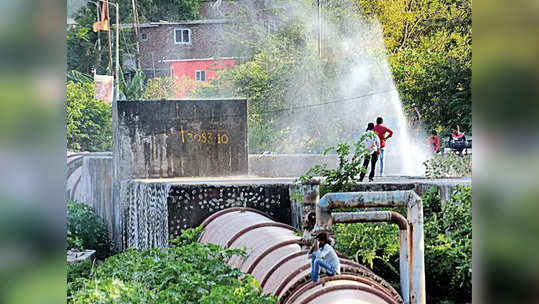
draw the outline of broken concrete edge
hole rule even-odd
[[[86,260],[91,260],[97,251],[95,250],[88,249],[83,251],[71,250],[67,250],[67,264],[73,264],[85,261]]]

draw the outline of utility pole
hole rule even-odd
[[[116,1],[115,5],[116,7],[116,65],[115,69],[116,85],[116,100],[119,100],[119,93],[120,89],[119,82],[119,5]]]
[[[316,0],[317,2],[317,18],[318,36],[318,50],[320,59],[322,57],[321,40],[322,36],[321,29],[321,19],[320,4],[320,0]]]
[[[102,60],[101,51],[102,50],[101,46],[100,31],[97,31],[97,45],[98,49],[97,56],[97,61],[94,67],[94,68],[97,72],[98,67],[101,65],[101,58]],[[97,20],[101,20],[99,4],[96,7],[97,16]]]
[[[133,16],[133,25],[135,34],[136,46],[136,59],[137,69],[141,69],[140,56],[139,34],[138,27],[138,14],[137,12],[135,0],[132,0]]]
[[[112,56],[112,40],[110,26],[110,13],[108,5],[109,3],[106,1],[104,1],[100,0],[103,2],[102,5],[106,5],[107,6],[107,10],[106,11],[108,16],[107,17],[107,21],[109,30],[107,31],[108,35],[108,39],[109,57],[109,72],[112,77],[113,73]]]

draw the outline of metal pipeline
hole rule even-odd
[[[409,288],[410,282],[409,275],[409,262],[410,248],[408,243],[409,237],[409,231],[410,231],[407,219],[397,212],[391,211],[369,211],[365,212],[346,212],[332,213],[332,223],[346,223],[369,222],[388,222],[396,224],[399,228],[400,244],[400,257],[399,261],[401,292],[402,297],[406,303],[409,303]]]
[[[249,208],[229,208],[217,212],[205,220],[202,224],[204,231],[198,240],[204,243],[212,243],[231,248],[245,248],[248,254],[248,258],[232,257],[228,264],[252,275],[261,283],[262,293],[276,295],[279,304],[312,304],[345,303],[395,304],[403,302],[400,296],[393,287],[366,267],[341,257],[341,275],[325,276],[325,280],[312,282],[310,276],[310,261],[307,256],[307,251],[303,250],[298,243],[300,238],[296,235],[293,228],[287,225],[275,222],[259,211]]]
[[[422,304],[426,303],[424,253],[423,219],[422,200],[414,191],[406,191],[366,192],[332,193],[325,194],[316,205],[316,225],[314,230],[331,230],[333,223],[370,222],[390,222],[398,225],[400,232],[400,279],[403,299],[405,303]],[[332,210],[338,208],[398,207],[400,206],[407,207],[408,220],[397,212],[389,211],[345,212],[332,214]]]

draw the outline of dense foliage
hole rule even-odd
[[[432,302],[447,299],[459,303],[471,301],[472,279],[472,191],[470,187],[457,186],[457,188],[451,197],[450,201],[442,202],[437,194],[437,189],[433,188],[423,196],[424,207],[425,237],[425,253],[427,294]]]
[[[450,200],[442,203],[436,189],[438,188],[434,187],[423,195],[424,211],[426,282],[428,303],[463,303],[471,301],[472,283],[471,279],[472,245],[471,202],[471,187],[457,187]],[[359,262],[368,264],[378,274],[398,288],[399,284],[399,246],[398,227],[388,224],[366,224],[359,223],[346,225],[340,224],[335,225],[334,229],[337,240],[337,249],[345,255]]]
[[[471,188],[458,186],[448,202],[441,202],[436,185],[423,195],[426,275],[428,303],[438,303],[444,301],[451,303],[463,303],[471,300],[471,267],[472,231],[471,214],[472,210],[471,193]],[[367,264],[379,275],[391,283],[395,288],[399,288],[399,229],[394,225],[383,223],[357,223],[355,224],[337,224],[333,226],[337,241],[336,248],[344,255],[358,262]],[[333,170],[328,170],[325,165],[318,165],[308,171],[300,180],[309,180],[318,175],[323,178],[320,188],[320,195],[330,192],[342,192],[354,190],[360,169],[362,156],[365,152],[360,140],[356,144],[356,148],[352,154],[349,144],[340,144],[335,150],[339,159],[339,166]],[[398,207],[395,211],[405,215],[406,211]],[[461,162],[461,157],[455,156]],[[446,170],[442,168],[435,172]]]
[[[184,231],[181,238],[176,241],[176,246],[165,249],[151,249],[142,251],[132,250],[110,257],[102,264],[96,267],[80,288],[75,292],[70,300],[71,303],[191,303],[216,303],[271,304],[276,302],[275,298],[267,295],[261,296],[259,283],[251,276],[229,266],[226,262],[234,255],[246,256],[243,251],[236,249],[224,249],[219,246],[211,244],[207,245],[195,242],[202,227]]]
[[[103,220],[98,216],[93,208],[86,204],[77,202],[67,201],[66,210],[67,208],[67,236],[68,240],[67,245],[67,249],[76,249],[80,250],[85,249],[92,249],[96,250],[96,258],[102,259],[110,256],[113,251],[113,247],[107,229]]]
[[[454,177],[463,177],[472,175],[472,156],[470,155],[459,156],[457,153],[451,151],[443,154],[436,154],[430,159],[424,163],[425,169],[425,176],[433,178]]]
[[[102,100],[95,99],[95,86],[91,83],[86,83],[69,81],[67,84],[67,91],[66,98],[67,104],[66,108],[67,116],[66,120],[67,130],[67,149],[74,151],[110,151],[112,148],[112,118],[110,106]]]
[[[71,301],[73,294],[78,290],[84,286],[86,279],[90,278],[92,271],[93,261],[89,260],[82,261],[78,263],[70,264],[67,265],[67,298],[68,302]]]
[[[408,106],[409,111],[412,102],[418,105],[424,121],[426,130],[435,129],[450,130],[451,124],[459,124],[464,132],[471,132],[471,51],[472,27],[471,0],[452,0],[448,1],[426,0],[411,1],[391,0],[359,0],[361,9],[364,14],[378,19],[383,28],[384,38],[396,84],[402,99]]]

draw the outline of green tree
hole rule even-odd
[[[173,79],[169,78],[161,77],[156,78],[148,79],[144,92],[142,95],[142,99],[151,100],[155,100],[172,98],[176,92],[176,87]]]
[[[394,78],[403,102],[407,105],[406,110],[410,111],[410,106],[413,102],[419,106],[426,128],[430,129],[439,128],[449,131],[451,124],[459,124],[464,132],[471,131],[471,17],[471,0],[451,0],[447,1],[431,0],[408,1],[392,0],[359,0],[360,8],[364,14],[378,20],[383,28],[385,44],[388,50]]]
[[[419,105],[424,127],[448,130],[452,124],[459,124],[464,132],[471,130],[471,1],[439,1],[435,0],[403,1],[364,0],[356,1],[339,0],[335,1],[322,1],[322,11],[330,26],[323,31],[322,57],[318,57],[316,30],[309,21],[312,3],[305,1],[294,2],[289,9],[274,9],[269,11],[280,20],[278,32],[269,32],[259,20],[264,17],[248,9],[238,11],[230,18],[234,20],[228,29],[229,47],[249,60],[242,62],[233,70],[220,72],[218,80],[213,81],[213,87],[201,91],[203,96],[245,96],[249,103],[249,135],[250,151],[257,153],[266,151],[281,152],[322,152],[326,146],[352,140],[350,130],[357,128],[352,119],[331,119],[332,115],[342,115],[338,108],[347,107],[344,102],[335,107],[330,104],[317,108],[310,105],[346,99],[342,85],[343,75],[351,74],[350,63],[357,62],[357,57],[374,60],[388,56],[397,88],[408,112],[412,102]],[[332,42],[353,39],[357,35],[356,30],[376,26],[378,19],[382,27],[387,53],[375,48],[357,49],[342,51],[342,45]],[[378,37],[367,30],[362,32],[365,45],[377,41]],[[365,25],[362,16],[366,16],[369,25]],[[373,82],[379,77],[373,72]]]
[[[67,92],[66,96],[67,106],[66,110],[67,117],[66,121],[67,129],[67,148],[73,151],[110,151],[112,147],[111,107],[102,100],[95,99],[95,86],[91,83],[85,83],[69,81],[67,84]]]

